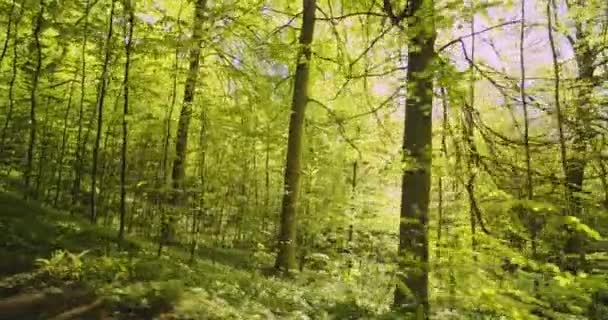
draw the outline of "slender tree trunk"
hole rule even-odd
[[[604,193],[604,197],[603,206],[605,210],[608,210],[608,169],[601,159],[599,162],[600,173],[600,177]]]
[[[592,112],[592,100],[595,67],[594,63],[601,50],[589,43],[594,31],[586,31],[583,23],[576,21],[574,25],[576,32],[576,41],[573,45],[577,67],[577,89],[574,100],[575,110],[575,116],[573,130],[572,152],[567,160],[566,180],[569,191],[570,199],[568,214],[576,217],[583,218],[583,199],[582,194],[586,168],[588,162],[589,146],[595,135],[594,130],[590,125]],[[586,254],[584,248],[585,237],[579,233],[570,234],[570,250],[566,249],[566,253],[573,253],[579,255],[579,265],[584,264]],[[587,4],[585,0],[576,4],[581,7]],[[553,9],[557,6],[553,1]]]
[[[93,151],[92,163],[91,180],[90,209],[90,219],[91,223],[95,224],[97,220],[97,206],[96,202],[97,194],[97,182],[98,164],[103,124],[103,110],[106,92],[106,88],[108,80],[108,71],[112,48],[113,26],[113,21],[115,5],[115,0],[112,0],[108,22],[108,30],[106,38],[104,58],[100,80],[99,91],[97,97],[97,125],[96,136]]]
[[[184,94],[175,141],[176,154],[173,163],[172,177],[173,189],[172,201],[174,205],[182,205],[185,199],[184,192],[185,167],[186,163],[188,139],[189,127],[192,115],[192,105],[194,101],[200,66],[200,55],[203,37],[203,24],[206,5],[206,0],[197,0],[195,3],[195,9],[193,23],[192,42],[189,53],[189,67],[184,90]],[[163,214],[161,218],[161,235],[159,245],[158,255],[162,255],[163,242],[166,241],[165,236],[171,233],[171,226],[168,220]],[[170,133],[168,125],[168,135]]]
[[[11,35],[13,21],[13,13],[16,5],[16,1],[12,0],[10,8],[8,13],[7,30],[6,28],[5,38],[1,53],[0,54],[0,67],[2,64],[2,62],[6,54],[8,47],[9,42]]]
[[[128,119],[127,119],[129,112],[129,76],[131,60],[132,41],[134,25],[134,10],[131,5],[131,0],[124,0],[124,9],[127,22],[125,25],[125,35],[126,39],[125,50],[125,70],[123,84],[124,99],[122,123],[122,135],[121,158],[120,185],[120,217],[118,239],[120,243],[124,238],[126,210],[126,181],[127,161],[128,139]]]
[[[49,146],[49,134],[52,128],[52,121],[49,120],[49,106],[51,98],[48,96],[44,105],[44,116],[42,124],[42,138],[40,144],[39,158],[37,172],[35,182],[35,186],[33,195],[35,199],[40,199],[40,189],[43,182],[44,170],[46,162],[41,159],[46,159]]]
[[[202,110],[201,119],[201,124],[199,140],[200,155],[199,164],[200,192],[198,206],[197,210],[193,210],[192,233],[192,239],[190,257],[190,261],[194,261],[198,245],[199,227],[201,218],[205,212],[206,200],[206,149],[207,133],[206,114],[205,110]]]
[[[526,183],[527,197],[531,200],[533,196],[533,185],[531,163],[531,159],[529,137],[529,123],[528,108],[526,90],[526,79],[525,56],[525,29],[526,13],[525,9],[526,1],[522,0],[521,7],[520,37],[520,45],[519,49],[520,59],[520,73],[521,77],[520,82],[520,96],[524,120],[524,133],[523,137],[526,167]]]
[[[18,64],[17,62],[18,58],[17,47],[19,35],[18,34],[18,30],[14,32],[13,47],[12,72],[11,77],[9,84],[9,89],[8,93],[9,105],[8,110],[0,138],[0,156],[4,156],[3,154],[7,132],[9,125],[12,120],[14,110],[15,102],[15,98],[14,94],[15,88],[15,83],[17,78],[18,72]],[[20,13],[16,22],[17,23],[20,21],[21,13]]]
[[[270,166],[269,161],[270,161],[269,157],[270,153],[270,141],[269,137],[266,137],[265,164],[265,187],[264,210],[265,212],[263,216],[263,230],[266,231],[267,229],[267,223],[266,219],[268,218],[268,213],[271,212],[270,205]],[[276,230],[274,235],[276,236]]]
[[[71,213],[74,213],[76,205],[80,201],[81,183],[84,147],[82,141],[82,135],[84,111],[85,88],[86,78],[86,50],[88,39],[88,30],[89,22],[88,17],[90,10],[90,0],[86,0],[84,20],[83,37],[81,48],[81,64],[80,95],[77,136],[75,154],[75,162],[74,169],[75,167],[71,204]]]
[[[470,64],[469,69],[471,78],[469,84],[469,102],[467,106],[465,102],[464,115],[464,136],[466,144],[467,168],[467,180],[465,188],[467,192],[469,200],[469,216],[471,232],[471,246],[473,253],[473,258],[477,261],[476,217],[476,208],[475,191],[477,174],[475,168],[478,164],[478,155],[475,140],[475,125],[473,115],[476,106],[475,102],[476,96],[475,87],[476,81],[475,76],[476,76],[474,64],[476,63],[476,48],[475,25],[475,6],[473,0],[470,4],[471,16],[470,30],[471,32],[471,47]]]
[[[58,161],[57,178],[55,186],[55,193],[53,201],[53,206],[57,207],[61,192],[61,186],[63,182],[63,170],[65,155],[66,146],[68,138],[69,117],[72,105],[72,101],[74,85],[74,82],[71,82],[69,90],[68,99],[63,121],[63,128],[61,144],[59,157]],[[76,72],[74,80],[76,80],[77,74]]]
[[[567,158],[567,152],[564,128],[564,118],[561,107],[560,88],[560,72],[556,46],[552,30],[553,26],[551,10],[551,0],[547,0],[546,11],[548,27],[547,25],[549,42],[551,48],[553,68],[554,78],[554,101],[555,105],[559,137],[560,153],[560,160],[562,167],[562,172],[564,176],[564,186],[565,198],[568,207],[570,202],[570,190],[567,184],[568,171]]]
[[[30,90],[30,128],[29,143],[27,153],[27,160],[24,174],[25,184],[25,191],[24,195],[27,200],[30,194],[31,173],[32,174],[34,156],[36,140],[37,126],[37,120],[36,115],[38,87],[42,61],[42,52],[40,40],[40,35],[42,27],[44,10],[45,5],[43,0],[39,0],[39,11],[36,20],[33,33],[35,48],[36,50],[34,62],[34,69],[32,77],[32,82]]]
[[[181,195],[184,191],[184,187],[183,183],[185,176],[185,171],[187,151],[189,127],[192,115],[192,106],[195,96],[200,64],[200,56],[203,34],[203,26],[204,14],[206,6],[206,0],[197,0],[195,3],[195,11],[193,23],[192,44],[189,55],[189,69],[185,85],[183,102],[177,129],[176,142],[176,153],[173,165],[172,178],[174,191],[173,204],[181,204],[183,199]]]
[[[296,215],[300,192],[301,164],[302,143],[305,113],[308,97],[309,67],[312,53],[311,48],[314,32],[316,4],[316,0],[303,0],[303,21],[299,40],[300,48],[298,52],[290,119],[283,194],[278,245],[279,250],[276,258],[275,269],[287,272],[297,269],[296,254]]]
[[[444,178],[442,173],[438,178],[438,216],[437,239],[437,258],[440,262],[441,259],[442,239],[442,234],[444,226]],[[448,159],[447,148],[448,121],[448,103],[445,88],[441,88],[442,108],[442,120],[441,143],[441,155],[446,164]]]
[[[173,77],[170,101],[166,116],[166,129],[163,144],[163,156],[161,160],[158,180],[163,181],[158,185],[162,185],[163,189],[166,185],[168,179],[167,168],[169,156],[169,151],[171,135],[171,126],[174,109],[177,98],[177,86],[179,71],[179,59],[180,47],[176,45],[174,53],[173,73]],[[181,25],[182,3],[181,0],[177,18],[178,33],[178,37],[181,36]],[[160,205],[160,199],[157,199],[157,200]]]
[[[399,275],[394,297],[394,308],[416,311],[419,319],[428,319],[430,315],[428,279],[429,275],[428,234],[428,213],[430,194],[432,154],[432,121],[433,77],[431,72],[435,53],[434,47],[436,36],[434,17],[434,0],[413,0],[408,4],[412,14],[407,27],[409,40],[407,74],[407,94],[403,148],[404,157],[408,157],[408,162],[414,162],[403,169],[399,252],[400,258],[408,258],[400,260],[400,268],[404,273]],[[407,287],[411,294],[407,294],[403,287]],[[413,271],[405,272],[412,267]]]
[[[589,152],[589,143],[593,138],[593,129],[589,126],[591,112],[590,108],[592,92],[593,75],[595,70],[594,61],[596,57],[596,53],[589,47],[588,43],[590,35],[586,34],[583,30],[581,24],[577,22],[576,27],[576,36],[577,42],[573,49],[574,49],[578,72],[577,79],[578,88],[575,98],[575,115],[573,133],[572,153],[567,161],[567,177],[566,179],[571,197],[569,214],[579,217],[582,215],[582,200],[580,194],[583,188],[585,167],[587,166],[587,155]]]
[[[525,8],[526,4],[526,0],[522,0],[521,7],[520,38],[519,54],[520,56],[520,73],[521,77],[520,82],[520,97],[522,105],[524,128],[523,139],[525,156],[526,170],[526,196],[528,200],[532,200],[534,196],[533,189],[533,180],[531,162],[531,156],[529,138],[529,120],[527,99],[526,90],[526,78],[525,55],[525,34],[526,12]],[[536,259],[537,247],[537,237],[538,227],[536,221],[536,216],[529,209],[528,211],[529,206],[525,206],[526,210],[527,227],[531,234],[531,243],[532,257]]]

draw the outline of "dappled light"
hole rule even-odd
[[[608,1],[595,0],[347,0],[0,0],[0,320],[148,319],[416,319],[608,320]]]

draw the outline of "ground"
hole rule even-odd
[[[8,193],[0,193],[0,276],[0,319],[267,319],[354,319],[387,317],[390,289],[382,286],[372,290],[364,277],[328,272],[304,272],[293,278],[285,279],[274,277],[262,271],[271,264],[272,256],[259,252],[230,249],[214,249],[202,247],[193,263],[184,249],[170,247],[161,258],[156,257],[155,244],[131,238],[119,248],[115,231],[92,226],[82,219],[21,200],[18,196]]]

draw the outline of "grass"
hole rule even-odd
[[[35,203],[25,202],[15,195],[8,193],[0,193],[0,253],[4,258],[0,263],[0,276],[10,274],[32,270],[36,258],[49,256],[56,250],[61,249],[76,252],[91,249],[101,251],[116,243],[116,236],[110,231],[94,227],[87,223],[82,219],[75,217],[43,207]],[[130,243],[130,248],[135,244]]]
[[[187,250],[171,246],[160,259],[155,256],[155,244],[145,241],[129,240],[126,251],[117,247],[116,231],[90,225],[87,221],[22,200],[14,194],[0,192],[0,254],[3,258],[0,262],[0,275],[5,277],[0,283],[0,293],[42,290],[46,287],[78,282],[94,289],[97,295],[106,300],[108,309],[129,319],[236,319],[351,319],[378,318],[387,311],[392,287],[386,282],[371,287],[367,280],[371,275],[349,274],[337,267],[327,272],[305,272],[292,279],[285,280],[262,274],[263,267],[270,265],[272,256],[266,252],[252,252],[243,250],[202,247],[196,260],[190,264]],[[16,277],[12,274],[31,275],[43,273],[46,280],[41,282],[39,277]]]
[[[189,249],[176,246],[167,247],[162,257],[156,257],[156,243],[131,238],[119,249],[116,231],[93,226],[86,220],[28,202],[13,194],[0,191],[0,299],[23,292],[37,292],[57,288],[85,287],[91,288],[95,296],[104,301],[103,308],[114,319],[356,319],[404,319],[404,315],[396,316],[389,311],[393,288],[390,266],[367,261],[347,271],[343,262],[336,258],[328,259],[325,269],[317,271],[305,271],[290,279],[275,278],[263,272],[272,262],[273,254],[264,250],[229,249],[201,246],[195,260],[191,263]],[[525,278],[526,272],[519,272],[517,278],[522,283],[509,286],[487,275],[483,279],[494,282],[469,285],[457,292],[457,302],[442,302],[439,295],[435,294],[435,304],[440,305],[463,305],[460,311],[486,309],[491,311],[475,311],[471,314],[491,314],[492,309],[511,315],[521,313],[520,319],[533,319],[530,312],[539,305],[547,314],[556,314],[552,309],[585,313],[582,307],[590,303],[584,296],[576,294],[582,290],[574,285],[581,281],[561,285],[570,278],[557,277],[547,282],[540,290],[548,301],[569,302],[562,305],[546,305],[523,293],[530,291],[531,279]],[[436,317],[442,319],[476,319],[480,317],[437,308]],[[470,273],[469,264],[456,262],[459,272]],[[590,288],[597,287],[598,277],[589,277],[585,286]],[[40,316],[20,319],[48,319]]]

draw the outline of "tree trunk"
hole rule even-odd
[[[189,69],[185,85],[183,102],[177,129],[176,142],[176,153],[173,165],[172,177],[174,192],[173,201],[176,205],[181,203],[184,197],[181,195],[184,191],[184,187],[183,183],[185,175],[189,127],[192,114],[192,105],[194,100],[198,78],[200,63],[200,56],[203,34],[203,27],[204,13],[206,5],[206,0],[197,0],[195,4],[195,11],[193,23],[192,44],[189,55]]]
[[[441,261],[442,238],[442,234],[444,226],[444,176],[445,170],[438,178],[438,216],[437,239],[437,257],[438,261]],[[441,90],[442,106],[442,120],[441,143],[441,155],[444,161],[448,161],[447,145],[448,123],[448,104],[445,90],[442,86]]]
[[[594,130],[590,127],[592,113],[591,106],[591,100],[593,92],[593,76],[595,69],[594,63],[596,56],[601,53],[589,44],[591,35],[584,30],[581,22],[575,23],[576,35],[576,42],[572,44],[578,69],[577,78],[577,83],[578,89],[574,100],[575,110],[572,150],[570,157],[567,161],[566,174],[566,181],[570,199],[568,210],[568,214],[580,218],[584,218],[583,206],[581,194],[583,187],[585,171],[588,162],[587,157],[589,150],[590,141],[594,138]],[[584,243],[585,241],[584,236],[579,233],[575,233],[570,235],[571,250],[566,250],[566,253],[573,253],[579,255],[579,265],[584,264],[585,256]],[[578,4],[583,6],[585,2]]]
[[[582,213],[582,206],[580,194],[582,190],[584,181],[584,173],[587,163],[587,154],[589,151],[589,143],[593,138],[593,130],[589,127],[591,110],[590,109],[592,91],[592,85],[594,70],[595,72],[594,62],[596,54],[589,46],[587,42],[590,35],[586,34],[582,29],[582,24],[576,23],[576,42],[573,46],[578,69],[577,80],[579,86],[575,99],[575,115],[573,132],[574,136],[572,147],[573,152],[570,155],[567,165],[566,179],[571,197],[569,213],[574,216],[581,217]]]
[[[559,137],[560,153],[560,160],[565,180],[568,175],[567,152],[565,135],[564,130],[564,118],[561,107],[560,88],[560,75],[559,64],[557,54],[557,50],[553,34],[553,28],[551,8],[551,0],[547,0],[546,11],[548,27],[547,25],[549,42],[551,47],[553,71],[555,80],[554,83],[554,101],[555,105]],[[570,200],[570,192],[566,181],[564,184],[565,199],[568,207]]]
[[[71,204],[71,212],[73,213],[77,203],[80,201],[81,178],[82,174],[83,158],[82,132],[83,126],[84,104],[85,92],[86,70],[86,49],[88,38],[88,30],[89,22],[88,17],[90,10],[90,0],[86,0],[84,19],[83,38],[81,48],[81,64],[80,95],[78,122],[75,157],[75,167]]]
[[[16,1],[12,0],[10,8],[8,14],[7,27],[5,35],[5,38],[2,50],[0,54],[0,67],[6,54],[9,42],[11,36],[13,13],[14,10],[16,5]]]
[[[68,96],[68,100],[64,116],[63,123],[63,129],[59,157],[58,161],[57,178],[55,186],[55,193],[53,201],[53,206],[57,207],[61,191],[61,187],[63,180],[63,167],[64,163],[66,146],[68,138],[69,117],[72,105],[73,90],[74,86],[73,82],[71,82]],[[76,72],[74,80],[76,80],[77,74]]]
[[[528,107],[526,91],[526,79],[525,56],[524,47],[525,41],[526,1],[522,0],[521,7],[520,38],[519,48],[520,62],[520,97],[522,105],[524,128],[523,138],[526,169],[526,196],[527,200],[532,200],[534,197],[533,180],[531,162],[531,154],[529,136],[529,124]],[[537,222],[537,217],[530,209],[529,203],[525,208],[526,212],[526,216],[527,228],[530,233],[530,239],[532,255],[532,258],[535,259],[537,255],[537,236],[540,226]]]
[[[405,272],[398,276],[398,282],[394,297],[394,307],[414,311],[418,314],[418,319],[428,319],[430,315],[428,296],[428,212],[430,193],[432,153],[432,121],[433,77],[431,71],[435,54],[434,46],[436,35],[434,20],[434,0],[412,0],[409,4],[412,16],[408,21],[407,30],[416,30],[409,34],[407,75],[408,97],[406,104],[403,152],[409,163],[411,158],[413,163],[403,169],[399,250],[400,262],[400,269]],[[404,284],[412,295],[402,289]]]
[[[124,239],[126,208],[126,180],[127,160],[128,138],[128,119],[127,119],[129,112],[129,77],[131,58],[132,41],[134,25],[134,11],[131,5],[131,0],[124,0],[124,9],[127,22],[125,25],[125,35],[126,39],[125,50],[125,70],[123,82],[124,91],[124,103],[123,108],[122,131],[121,161],[120,182],[120,217],[118,239],[120,243]]]
[[[465,154],[467,159],[467,179],[465,187],[469,201],[469,215],[471,235],[471,247],[474,260],[477,260],[476,217],[476,204],[475,191],[477,175],[475,167],[479,164],[479,158],[475,138],[475,125],[473,117],[476,105],[475,101],[476,97],[475,88],[475,69],[474,65],[476,62],[475,11],[473,0],[470,2],[471,18],[470,27],[471,35],[471,51],[469,69],[470,74],[469,87],[469,101],[463,109],[464,117],[464,125],[463,125],[466,150]]]
[[[268,212],[271,212],[270,207],[270,167],[269,163],[270,145],[269,137],[266,137],[265,160],[265,178],[264,209],[264,213],[262,219],[263,219],[262,224],[262,228],[265,233],[267,230],[267,224]],[[276,231],[274,235],[276,236]]]
[[[18,56],[17,45],[19,40],[18,31],[17,29],[14,34],[13,44],[13,48],[12,71],[9,85],[8,98],[9,102],[8,110],[0,138],[0,156],[4,156],[3,152],[5,145],[5,141],[9,125],[12,120],[15,104],[15,98],[14,94],[15,90],[15,83],[17,78],[18,72]],[[19,13],[16,23],[19,23],[21,19],[21,13]]]
[[[193,210],[192,233],[192,239],[190,251],[190,261],[193,262],[196,256],[196,251],[198,247],[198,242],[200,221],[205,211],[206,201],[206,149],[207,133],[206,114],[204,109],[201,115],[201,124],[199,139],[200,156],[199,161],[200,194],[199,197],[198,206],[197,210]]]
[[[312,54],[311,47],[314,31],[316,4],[316,0],[303,0],[303,22],[299,40],[300,48],[298,52],[290,119],[284,183],[280,227],[278,242],[278,252],[275,264],[275,269],[287,272],[297,268],[296,259],[296,215],[299,198],[301,171],[300,173],[302,146],[302,141],[305,113],[308,97],[309,66]]]
[[[44,105],[44,116],[41,129],[42,134],[42,138],[40,144],[39,158],[34,191],[33,195],[35,199],[40,199],[40,189],[42,185],[43,181],[43,177],[45,170],[46,161],[41,160],[47,158],[47,152],[49,148],[49,134],[52,130],[52,121],[49,120],[49,106],[51,98],[48,96]]]
[[[44,0],[39,0],[39,10],[33,32],[34,42],[36,51],[34,63],[34,69],[32,77],[32,82],[30,90],[30,132],[26,166],[24,174],[25,184],[25,198],[27,199],[30,194],[30,184],[33,165],[33,159],[35,150],[37,126],[36,120],[37,94],[42,61],[42,56],[40,38],[40,33],[42,28],[44,9]]]
[[[173,75],[171,93],[169,107],[166,114],[166,129],[163,144],[163,154],[162,159],[159,164],[159,169],[157,179],[158,186],[163,188],[166,187],[168,176],[167,171],[167,166],[169,158],[169,150],[171,135],[171,126],[173,114],[177,96],[177,86],[179,70],[179,60],[180,46],[177,44],[174,52]],[[181,25],[182,3],[181,0],[177,18],[178,37],[181,35]],[[160,206],[160,196],[161,192],[159,192],[156,201]]]
[[[98,95],[97,96],[97,126],[96,137],[93,152],[91,178],[90,209],[90,217],[91,223],[95,224],[97,219],[96,193],[96,189],[99,154],[103,124],[103,110],[105,98],[106,88],[108,80],[108,69],[112,49],[113,21],[115,5],[115,0],[112,0],[108,22],[108,30],[105,47],[105,55],[102,69]]]

